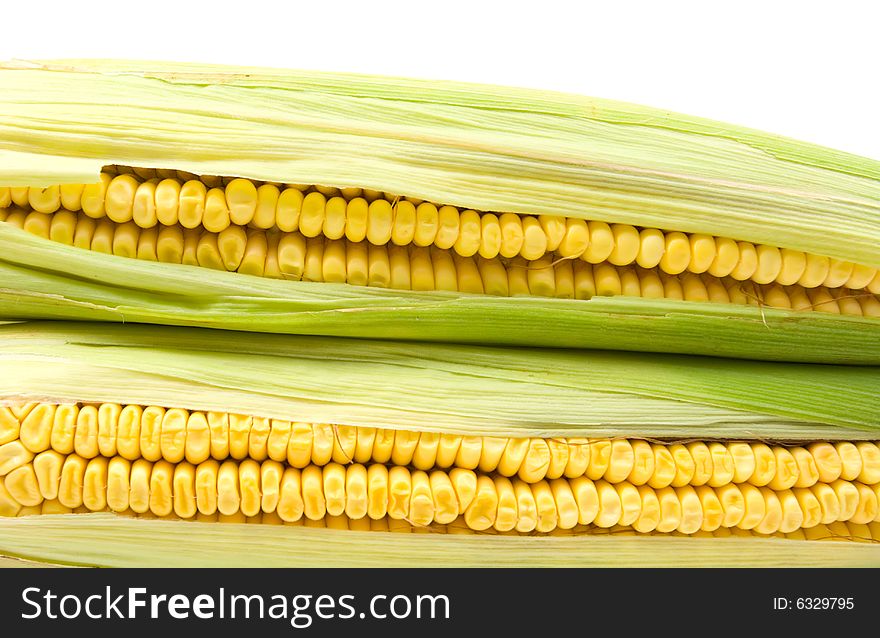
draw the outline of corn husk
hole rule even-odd
[[[0,401],[104,401],[234,412],[299,421],[501,436],[637,436],[693,438],[876,439],[880,424],[876,399],[880,386],[880,368],[856,366],[820,366],[620,352],[547,350],[408,343],[244,333],[154,326],[74,323],[25,323],[0,326]]]
[[[43,63],[10,63],[0,66],[0,186],[95,181],[102,166],[115,164],[165,168],[274,181],[363,187],[481,210],[570,216],[712,234],[817,253],[876,267],[880,265],[880,162],[747,129],[635,105],[555,93],[499,87],[349,75],[192,65],[74,60]],[[87,254],[0,226],[0,319],[55,318],[164,323],[292,333],[523,345],[677,352],[774,360],[880,364],[880,324],[877,320],[780,311],[764,308],[620,298],[577,301],[558,299],[490,299],[463,294],[356,289],[342,285],[286,282]]]
[[[0,74],[0,184],[30,185],[94,181],[102,165],[115,164],[181,169],[197,174],[232,175],[271,181],[363,187],[476,209],[572,216],[714,234],[807,251],[880,267],[880,162],[735,126],[619,102],[535,90],[354,75],[168,63],[64,60],[42,64],[7,63]]]
[[[283,526],[207,523],[136,519],[107,514],[69,514],[0,519],[0,552],[45,564],[83,565],[117,567],[440,567],[730,567],[880,567],[880,544],[845,541],[812,541],[755,537],[699,538],[641,535],[561,536],[529,537],[490,535],[405,534],[388,532],[367,532]]]

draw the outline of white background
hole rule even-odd
[[[3,3],[0,60],[87,57],[194,61],[358,72],[462,80],[554,89],[642,103],[766,130],[880,159],[880,2],[874,0],[690,2],[667,0],[652,2],[585,2],[553,0],[494,2],[450,0],[439,2],[351,2],[311,0],[300,2],[253,0],[194,2],[161,0],[100,2],[85,0],[46,2],[21,0]]]

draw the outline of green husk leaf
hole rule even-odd
[[[763,362],[691,356],[602,351],[504,348],[245,333],[157,326],[50,322],[0,325],[0,397],[8,400],[113,401],[236,412],[311,422],[388,427],[442,432],[512,436],[617,436],[811,439],[828,438],[876,438],[880,425],[875,400],[880,387],[880,368]]]
[[[126,518],[107,513],[0,518],[0,553],[50,563],[114,567],[448,567],[709,567],[713,566],[742,567],[880,567],[880,543],[806,541],[780,538],[697,538],[639,535],[517,537],[486,535],[406,534],[265,525],[218,524]]]
[[[102,164],[116,164],[181,169],[199,174],[234,175],[271,181],[366,187],[480,210],[562,215],[712,234],[802,250],[880,267],[880,162],[735,126],[636,105],[550,92],[456,83],[338,74],[150,62],[64,60],[42,64],[13,63],[0,66],[0,184],[23,185],[94,181]]]
[[[880,320],[815,312],[795,313],[756,306],[620,297],[595,297],[587,301],[531,297],[505,298],[449,292],[415,292],[334,284],[274,280],[196,267],[127,259],[66,246],[0,223],[0,320],[66,319],[173,324],[252,331],[407,340],[685,353],[741,358],[847,364],[880,364]]]

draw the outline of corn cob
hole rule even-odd
[[[642,533],[679,531],[686,534],[733,527],[765,533],[789,533],[839,521],[863,525],[880,521],[880,449],[875,442],[815,442],[807,447],[695,441],[668,445],[636,439],[562,439],[452,436],[403,430],[322,426],[228,414],[114,404],[60,405],[15,405],[3,409],[6,442],[0,448],[0,474],[5,478],[0,503],[2,514],[69,513],[79,509],[207,520],[275,514],[283,523],[345,515],[352,520],[403,520],[414,526],[445,525],[458,521],[465,529],[546,533],[588,524],[607,529],[619,525]]]
[[[211,547],[221,542],[230,553],[245,539],[267,549],[266,555],[228,558],[233,562],[292,564],[315,561],[315,550],[339,542],[363,548],[348,564],[450,564],[449,551],[465,564],[505,563],[512,556],[529,564],[556,564],[561,549],[570,561],[599,562],[602,552],[621,551],[656,564],[658,547],[696,553],[705,564],[750,564],[796,557],[804,564],[875,564],[880,558],[880,449],[876,413],[877,369],[857,366],[815,366],[628,353],[524,350],[233,333],[167,327],[26,323],[0,326],[0,517],[0,553],[51,562],[69,562],[58,547],[77,546],[76,563],[140,564],[128,545],[158,550],[177,534],[187,537],[186,549],[172,552],[176,564],[221,564]],[[397,543],[400,533],[414,533],[412,541]]]
[[[878,364],[880,168],[868,160],[732,127],[713,130],[708,122],[610,102],[508,89],[299,73],[217,73],[217,69],[176,65],[155,69],[124,63],[76,63],[0,69],[0,124],[7,135],[0,146],[0,270],[17,284],[0,292],[2,318],[76,318],[171,323],[280,332],[679,352],[768,359]],[[53,96],[70,92],[89,98],[62,104]],[[180,132],[170,139],[161,121],[173,122]],[[27,90],[27,111],[15,95]],[[259,96],[261,107],[242,96]]]
[[[442,290],[501,296],[527,295],[581,299],[613,295],[742,304],[880,318],[880,276],[877,269],[792,250],[703,235],[672,232],[572,218],[483,213],[420,202],[361,198],[359,190],[327,199],[320,189],[303,195],[301,188],[263,184],[257,189],[250,180],[232,179],[223,188],[208,188],[202,180],[143,180],[127,172],[113,177],[104,172],[100,185],[0,189],[0,206],[13,202],[24,207],[0,213],[6,222],[46,239],[118,256],[204,267],[259,276],[420,291]]]

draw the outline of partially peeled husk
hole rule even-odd
[[[876,405],[880,376],[876,367],[822,366],[618,352],[521,349],[241,333],[186,328],[61,322],[0,325],[0,395],[5,403],[28,401],[110,401],[220,410],[307,421],[500,436],[615,436],[693,439],[734,438],[791,441],[830,439],[876,440],[880,429]],[[101,513],[34,516],[0,520],[0,554],[48,564],[119,566],[597,566],[785,566],[880,566],[880,544],[849,541],[827,542],[758,537],[698,538],[621,534],[532,537],[350,531],[283,526],[151,520]]]
[[[501,87],[336,74],[179,64],[68,60],[42,63],[13,62],[0,66],[0,186],[95,182],[103,166],[118,165],[163,168],[264,180],[366,188],[484,211],[559,215],[729,237],[880,267],[880,162],[739,127],[635,105],[563,94]],[[74,319],[190,325],[269,332],[573,348],[617,349],[825,363],[880,364],[880,323],[876,319],[791,312],[762,307],[619,297],[582,300],[489,297],[459,293],[361,289],[346,285],[269,280],[187,266],[137,262],[62,246],[0,225],[0,319]]]
[[[115,402],[231,412],[299,421],[495,436],[619,436],[808,439],[873,439],[880,430],[875,398],[880,390],[880,369],[868,366],[825,366],[609,351],[505,348],[246,333],[175,327],[70,322],[22,323],[0,326],[0,400]]]

